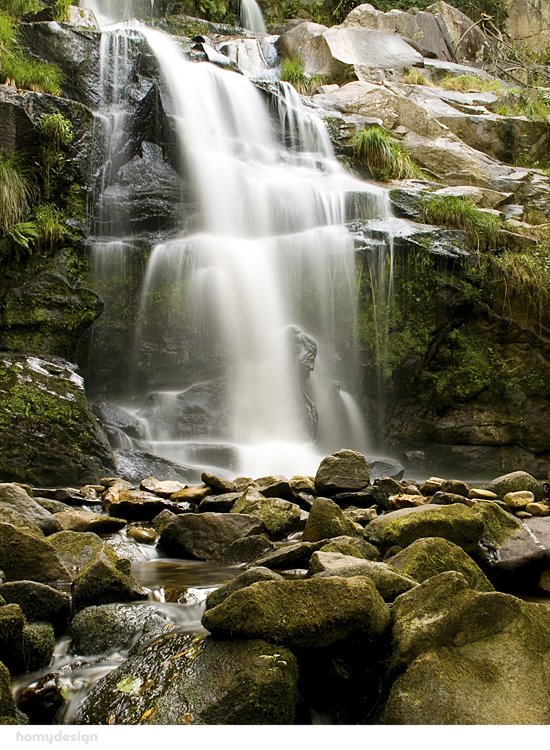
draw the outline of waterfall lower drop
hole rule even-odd
[[[130,402],[146,429],[148,450],[164,458],[248,475],[314,473],[323,454],[346,446],[368,452],[365,427],[353,393],[355,386],[354,334],[355,322],[355,271],[354,240],[345,223],[388,215],[387,191],[355,179],[336,163],[323,122],[304,109],[294,89],[283,83],[275,107],[247,77],[208,64],[189,62],[168,35],[145,27],[139,27],[158,63],[177,134],[186,184],[193,186],[195,213],[182,212],[179,235],[159,243],[151,252],[143,284],[130,370],[135,374],[133,389],[117,400],[127,406]],[[96,242],[96,258],[112,250],[120,258],[123,236]]]

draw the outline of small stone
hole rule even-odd
[[[467,505],[469,499],[462,495],[454,493],[438,490],[431,498],[430,503],[434,504],[445,505],[450,505],[456,503],[463,504]]]
[[[156,477],[152,476],[143,480],[140,484],[140,489],[150,492],[161,497],[168,498],[175,493],[187,487],[186,485],[180,482],[167,480],[165,481],[159,481]]]
[[[434,494],[439,490],[446,480],[438,477],[429,477],[420,488],[423,495],[429,496]]]
[[[315,484],[313,478],[306,476],[296,475],[290,478],[289,483],[291,490],[295,493],[301,493],[303,492],[311,494],[315,494]]]
[[[524,490],[519,490],[521,491],[510,492],[503,496],[503,501],[509,506],[516,509],[525,509],[525,506],[531,503],[534,503],[535,498],[532,492]]]
[[[550,508],[545,503],[539,502],[535,502],[525,505],[525,511],[529,513],[533,516],[547,516],[550,512]]]
[[[447,480],[440,486],[440,491],[460,495],[467,498],[469,490],[468,486],[465,482],[458,480]]]
[[[519,510],[514,513],[514,515],[518,518],[525,519],[532,518],[532,514],[524,510]]]
[[[208,472],[203,472],[201,475],[201,481],[206,485],[216,492],[227,493],[231,493],[236,491],[235,483],[232,481]]]
[[[171,500],[179,502],[184,501],[192,503],[198,503],[204,499],[204,498],[212,493],[212,489],[206,485],[200,486],[193,486],[182,489],[173,493],[170,497]]]
[[[427,502],[425,497],[420,494],[400,494],[390,498],[390,505],[392,509],[399,509],[411,507],[416,507],[424,504]]]
[[[127,536],[137,542],[147,544],[152,544],[156,542],[158,536],[157,532],[153,529],[149,529],[141,527],[129,527],[127,531]]]
[[[473,499],[477,499],[493,501],[498,499],[498,496],[494,492],[480,488],[471,488],[468,493],[468,498]]]

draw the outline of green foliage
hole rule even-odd
[[[44,113],[38,123],[38,129],[41,137],[40,152],[40,160],[43,171],[44,183],[44,194],[47,201],[57,180],[61,174],[67,157],[66,150],[74,140],[74,130],[71,122],[58,112]]]
[[[198,5],[199,11],[204,18],[212,22],[234,24],[236,24],[237,18],[235,12],[230,7],[229,3],[224,0],[199,0]]]
[[[38,205],[35,211],[35,221],[38,229],[40,246],[47,250],[52,250],[67,234],[67,230],[62,212],[57,206],[51,203],[45,203]]]
[[[421,178],[422,172],[404,148],[396,142],[387,131],[377,125],[371,127],[363,128],[356,132],[352,142],[352,146],[358,161],[366,167],[374,178],[383,181],[394,179]]]
[[[280,80],[288,82],[295,88],[297,92],[303,95],[310,95],[314,93],[317,88],[326,82],[325,76],[319,75],[307,75],[304,70],[304,65],[299,57],[295,56],[294,57],[284,58],[281,63],[280,76]]]
[[[35,193],[35,188],[28,171],[22,165],[19,159],[14,156],[9,156],[0,151],[0,231],[8,233],[19,223],[28,210],[32,198]]]
[[[513,89],[507,92],[506,96],[500,99],[492,108],[495,113],[506,116],[522,116],[534,120],[541,120],[545,121],[550,114],[550,89],[532,88],[530,89]]]
[[[2,9],[5,13],[14,18],[20,18],[25,15],[36,12],[40,9],[41,6],[39,0],[2,0]]]
[[[509,247],[501,253],[491,256],[491,271],[502,284],[504,288],[503,304],[519,303],[525,309],[538,315],[540,320],[550,304],[550,231],[546,227],[536,234],[538,240],[528,247]]]
[[[402,79],[402,82],[408,84],[428,86],[433,86],[433,84],[425,75],[420,69],[413,67],[409,67],[405,72]]]
[[[48,93],[55,95],[59,94],[62,77],[61,71],[56,65],[27,58],[17,44],[15,27],[12,19],[4,13],[0,12],[0,82],[14,85],[19,88]]]
[[[449,90],[464,92],[498,92],[503,90],[503,84],[496,79],[484,79],[474,74],[462,74],[460,75],[449,75],[445,77],[438,83],[439,87]]]
[[[69,9],[72,3],[71,0],[55,0],[50,6],[52,13],[53,20],[60,22],[67,22],[69,19]]]
[[[496,246],[501,227],[501,221],[498,216],[480,210],[471,199],[458,196],[430,196],[424,199],[422,206],[423,212],[423,218],[426,223],[445,226],[464,231],[472,246],[478,250],[484,250]]]

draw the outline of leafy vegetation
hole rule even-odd
[[[2,9],[4,13],[15,18],[20,18],[27,14],[37,12],[41,6],[39,0],[2,0]]]
[[[408,153],[400,144],[396,143],[389,133],[380,126],[373,126],[358,130],[353,138],[352,146],[358,161],[366,167],[374,178],[383,181],[394,179],[421,178],[422,174],[421,169],[414,162]]]
[[[0,151],[0,231],[8,233],[19,223],[27,212],[36,189],[29,175],[28,171],[15,156],[9,156]]]
[[[44,196],[48,200],[57,179],[60,175],[66,160],[66,148],[74,141],[74,130],[71,122],[59,112],[52,112],[42,115],[37,126],[41,137],[40,152],[40,159],[43,171],[44,183]]]
[[[501,220],[497,215],[480,210],[471,199],[459,196],[439,196],[435,195],[425,198],[422,205],[423,213],[423,218],[426,223],[445,226],[464,231],[470,242],[477,250],[485,250],[495,246],[501,229]]]
[[[499,100],[492,108],[495,113],[506,116],[523,116],[533,120],[545,120],[550,114],[550,89],[534,88],[528,89],[520,89],[516,88],[508,91],[505,97],[498,98]]]
[[[69,11],[71,4],[75,4],[70,0],[55,0],[50,6],[52,12],[52,16],[55,21],[61,22],[65,22],[69,20]]]
[[[38,243],[43,249],[52,250],[67,234],[67,230],[62,212],[55,204],[49,203],[45,203],[38,205],[35,211],[35,221],[38,231]]]
[[[284,58],[281,63],[280,75],[280,79],[289,83],[301,94],[306,95],[310,95],[314,93],[317,88],[327,81],[323,75],[307,75],[304,69],[304,65],[302,61],[298,56],[292,57]]]
[[[13,19],[4,12],[0,12],[0,83],[8,83],[19,88],[59,95],[62,76],[60,69],[54,64],[46,63],[28,58],[18,46],[16,38],[16,32]]]

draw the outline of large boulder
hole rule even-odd
[[[66,530],[78,532],[93,532],[99,534],[110,534],[118,531],[126,526],[126,520],[88,511],[70,510],[66,511],[61,511],[55,514],[55,519],[59,525],[58,530]]]
[[[328,498],[319,497],[314,500],[311,508],[302,537],[303,542],[316,542],[321,540],[344,536],[357,537],[362,535],[362,530],[360,526],[356,525],[344,515],[344,513],[337,504]]]
[[[549,689],[548,660],[548,639],[550,635],[550,611],[545,606],[528,603],[507,594],[472,591],[460,573],[446,572],[429,579],[397,599],[393,606],[393,625],[392,634],[394,662],[407,669],[393,683],[381,719],[382,724],[549,724],[550,710],[547,699]]]
[[[21,528],[17,528],[10,524],[0,523],[0,568],[3,572],[5,581],[15,581],[22,580],[35,581],[63,589],[69,587],[71,579],[70,573],[50,540],[45,540],[36,534]]]
[[[217,638],[260,638],[295,649],[312,649],[326,647],[354,636],[365,638],[374,638],[380,636],[389,624],[389,610],[371,580],[365,577],[343,578],[335,576],[321,579],[262,581],[234,592],[219,605],[204,612],[202,624]]]
[[[12,483],[0,483],[0,519],[8,520],[4,515],[4,510],[15,511],[32,524],[36,524],[45,534],[53,533],[61,529],[59,522],[51,513],[46,510],[21,487]]]
[[[89,563],[83,567],[75,579],[73,589],[73,602],[75,609],[80,609],[91,605],[139,600],[147,597],[146,591],[138,585],[129,570],[130,566],[127,560],[119,559],[113,551],[103,550],[94,555]]]
[[[226,547],[239,538],[262,533],[265,529],[263,522],[255,516],[245,514],[229,513],[191,513],[178,516],[163,526],[160,534],[159,545],[166,554],[177,557],[205,560],[212,560],[221,555]]]
[[[16,724],[20,723],[20,719],[17,714],[16,704],[11,689],[11,677],[9,672],[3,662],[0,662],[0,724],[12,723]]]
[[[230,594],[239,589],[244,588],[254,583],[265,580],[283,580],[282,576],[265,567],[257,566],[259,567],[253,567],[238,575],[230,582],[214,590],[208,594],[206,601],[206,609],[210,609],[222,603]]]
[[[28,622],[39,621],[46,621],[52,624],[57,635],[64,632],[71,616],[71,598],[69,594],[58,590],[48,585],[32,581],[13,581],[0,584],[0,595],[6,602],[19,605],[25,617]]]
[[[177,503],[147,491],[129,488],[119,485],[115,485],[107,490],[103,497],[102,508],[112,516],[132,521],[150,521],[165,509],[175,513],[181,512]]]
[[[76,367],[62,359],[29,357],[3,354],[0,360],[0,391],[2,395],[0,407],[0,475],[6,480],[27,482],[39,486],[92,483],[113,469],[113,459],[108,442],[86,400],[82,379],[76,371]]]
[[[261,640],[237,641],[219,641],[178,633],[172,633],[158,638],[115,670],[96,682],[80,706],[75,718],[76,724],[105,724],[110,723],[128,725],[235,724],[239,725],[262,724],[273,725],[294,723],[298,698],[297,684],[298,674],[295,656],[282,646],[275,647]]]
[[[492,591],[494,588],[483,572],[470,556],[459,546],[443,538],[432,538],[428,537],[417,540],[388,560],[390,566],[409,576],[416,581],[421,582],[442,572],[454,570],[463,574],[471,588],[481,591]]]
[[[155,636],[166,633],[174,628],[174,624],[158,609],[154,605],[109,603],[85,608],[77,613],[70,625],[71,647],[73,652],[82,655],[100,654],[127,649],[131,646],[135,649]]]
[[[348,449],[344,449],[324,458],[317,470],[315,478],[315,487],[318,495],[332,495],[344,491],[361,490],[369,485],[370,481],[368,462],[362,454]]]
[[[548,3],[537,0],[510,0],[506,7],[506,18],[504,26],[507,35],[513,40],[531,52],[540,53],[545,53],[550,43],[550,7]]]
[[[510,492],[529,491],[533,493],[535,501],[539,501],[546,498],[546,492],[543,484],[530,474],[524,471],[516,471],[498,477],[485,485],[485,489],[489,490],[495,493],[500,500],[504,499],[504,496]]]
[[[453,504],[448,506],[426,505],[414,508],[407,508],[387,513],[371,521],[365,529],[365,539],[380,547],[387,548],[396,545],[406,547],[417,539],[424,537],[442,537],[461,547],[468,552],[476,549],[484,529],[483,522],[472,509],[462,504]]]
[[[267,532],[272,539],[281,539],[291,532],[299,530],[301,523],[300,510],[299,506],[281,498],[266,498],[259,492],[251,488],[246,491],[235,503],[231,509],[231,513],[249,514],[258,517],[263,523]]]
[[[360,559],[337,553],[329,553],[320,551],[313,554],[309,564],[308,574],[316,578],[325,578],[329,576],[338,576],[348,578],[356,576],[366,576],[372,580],[377,590],[385,601],[393,601],[396,597],[414,587],[417,583],[414,579],[395,570],[386,563]]]

